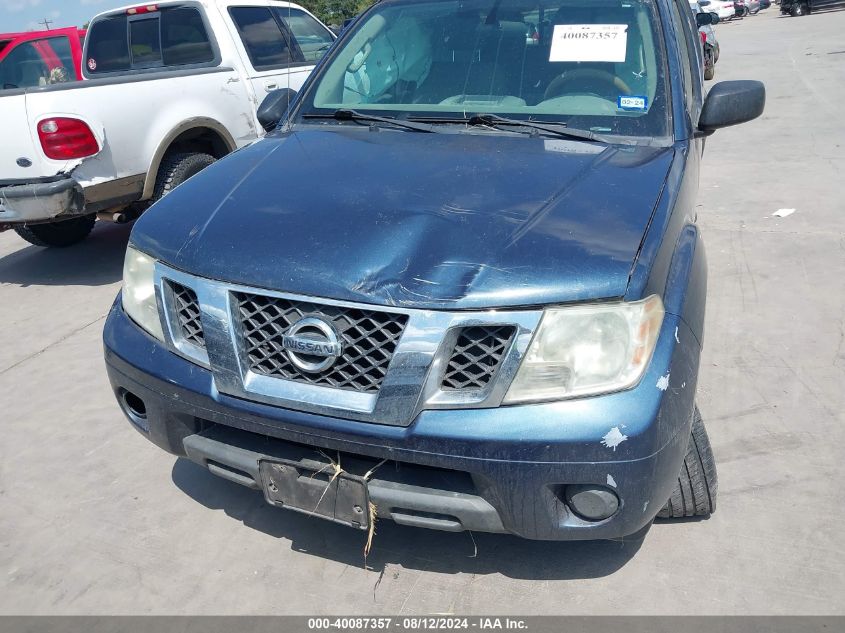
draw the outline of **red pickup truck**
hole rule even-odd
[[[82,46],[86,32],[75,27],[33,32],[0,34],[0,91],[36,87],[81,79]]]

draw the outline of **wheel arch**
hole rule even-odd
[[[206,152],[219,159],[237,149],[237,144],[227,128],[214,119],[206,118],[191,118],[174,127],[161,142],[155,152],[145,179],[141,200],[149,200],[153,195],[159,169],[164,158],[171,149],[184,148],[186,152],[192,149]]]

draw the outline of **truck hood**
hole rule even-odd
[[[427,308],[469,309],[550,304],[624,296],[631,270],[672,161],[673,149],[636,146],[609,146],[568,140],[494,134],[431,134],[329,125],[302,127],[293,132],[274,134],[205,170],[148,210],[135,226],[131,239],[135,246],[177,268],[207,278],[299,294],[373,304]]]

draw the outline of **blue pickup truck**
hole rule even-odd
[[[715,509],[717,484],[713,454],[695,401],[705,306],[707,263],[694,212],[704,140],[717,129],[751,120],[764,110],[765,88],[755,81],[722,82],[703,94],[699,26],[684,0],[383,0],[362,14],[341,36],[297,95],[283,89],[269,95],[259,117],[271,133],[199,174],[154,205],[132,229],[121,293],[109,314],[104,333],[106,365],[117,401],[132,425],[157,446],[194,461],[219,476],[261,492],[269,503],[367,531],[376,519],[435,529],[503,532],[533,539],[603,539],[640,533],[657,517],[707,516]]]

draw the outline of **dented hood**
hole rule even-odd
[[[431,134],[335,126],[305,127],[256,143],[209,168],[156,204],[138,221],[131,240],[139,248],[177,268],[203,277],[300,294],[374,304],[430,308],[480,308],[545,304],[621,296],[672,160],[672,148],[606,146],[567,140],[493,134]]]

